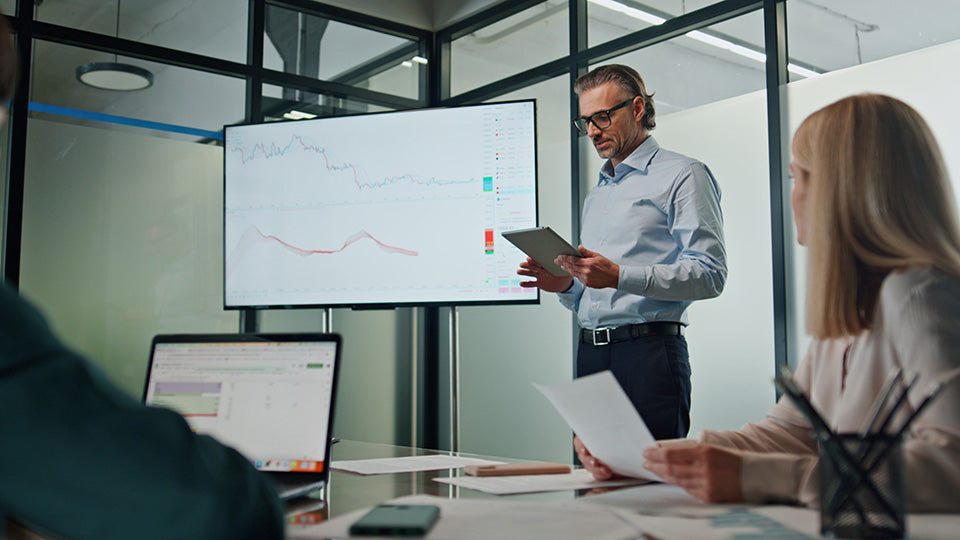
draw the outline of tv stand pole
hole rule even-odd
[[[452,306],[450,310],[449,331],[450,385],[450,437],[451,443],[450,448],[452,452],[460,452],[459,397],[459,317],[456,305]]]
[[[321,326],[321,332],[326,333],[332,333],[332,308],[327,307],[322,309]]]

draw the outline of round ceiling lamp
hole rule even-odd
[[[81,83],[95,88],[116,91],[135,91],[150,87],[153,83],[153,74],[146,69],[136,66],[118,62],[115,53],[113,62],[92,62],[81,65],[76,68],[76,77]],[[115,28],[115,37],[119,37],[121,1],[117,0]]]
[[[141,67],[115,62],[91,62],[76,67],[76,77],[82,83],[95,88],[118,91],[132,91],[144,89],[151,86],[153,82],[153,73]]]

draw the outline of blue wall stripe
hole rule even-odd
[[[84,119],[125,125],[155,130],[199,136],[222,141],[224,135],[219,131],[211,131],[164,123],[143,120],[107,114],[45,104],[34,102],[29,102],[29,110],[39,112]]]

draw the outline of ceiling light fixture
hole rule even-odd
[[[144,89],[152,85],[154,78],[153,73],[141,67],[118,62],[116,53],[113,62],[92,62],[81,65],[76,68],[76,77],[81,83],[95,88],[116,91],[132,91]],[[120,0],[117,0],[117,11],[115,37],[119,37]]]
[[[141,67],[115,62],[91,62],[77,67],[76,72],[77,79],[83,84],[100,89],[120,91],[131,91],[144,89],[152,85],[154,75],[149,71]]]
[[[695,30],[685,34],[685,36],[705,44],[707,44],[762,63],[766,61],[766,54],[711,35]],[[613,0],[589,0],[592,3],[654,25],[662,24],[666,19],[620,3]],[[788,71],[797,75],[808,78],[820,75],[820,73],[797,65],[792,63],[788,63]]]

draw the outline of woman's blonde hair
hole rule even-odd
[[[805,216],[806,245],[809,249],[806,304],[807,329],[813,336],[824,338],[855,334],[870,328],[881,282],[889,272],[910,267],[932,267],[960,278],[960,236],[950,183],[939,148],[925,120],[913,109],[901,101],[885,95],[865,94],[844,98],[810,115],[799,127],[793,141],[794,160],[810,174]]]

